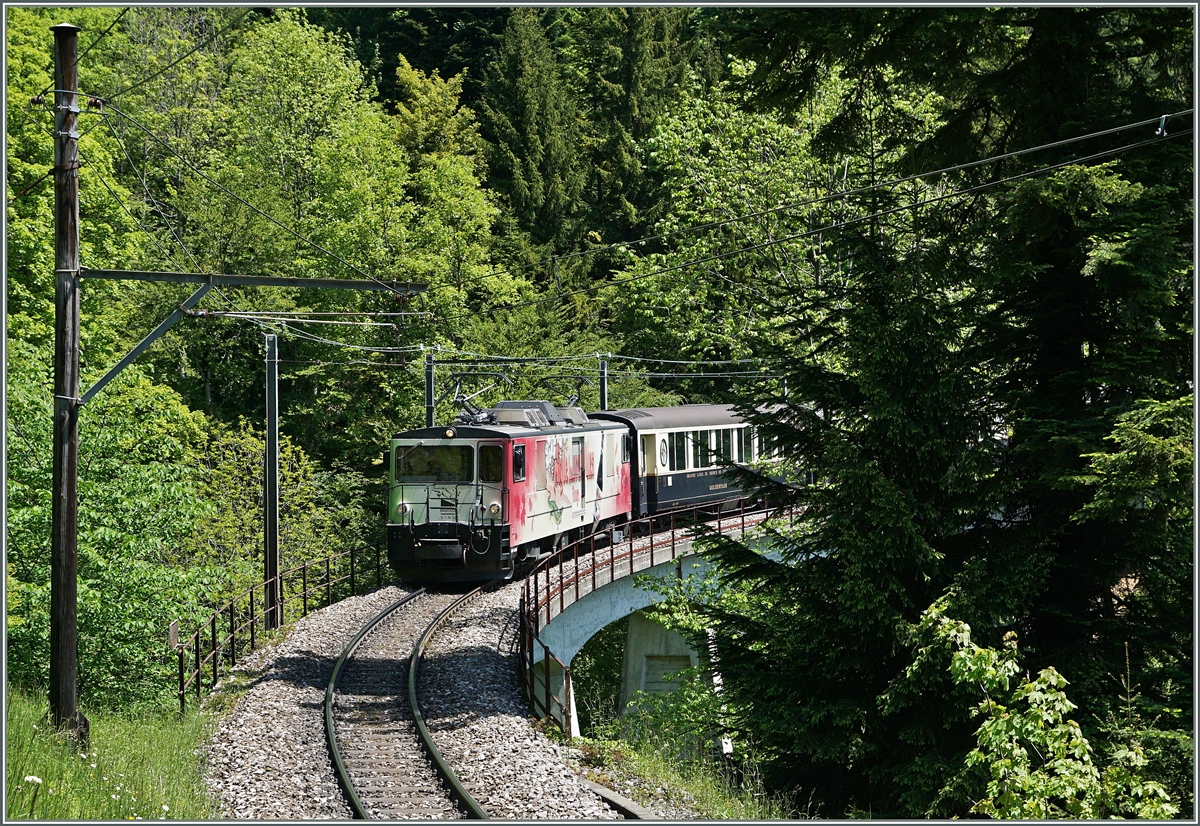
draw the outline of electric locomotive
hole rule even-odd
[[[511,578],[519,565],[530,564],[587,531],[603,530],[626,519],[630,509],[630,473],[628,431],[621,423],[591,419],[578,407],[559,408],[546,401],[507,401],[444,427],[425,428],[398,434],[391,440],[388,551],[390,563],[402,577],[443,582]]]

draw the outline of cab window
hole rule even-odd
[[[479,481],[487,483],[498,483],[502,481],[503,465],[503,447],[499,445],[481,445],[479,449]]]
[[[524,481],[526,477],[525,460],[525,445],[513,445],[513,483]]]

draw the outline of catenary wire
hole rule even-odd
[[[43,463],[39,452],[34,447],[31,440],[22,429],[16,418],[10,415],[6,420],[13,425],[24,442],[39,470],[44,474],[49,472]]]
[[[1191,129],[1183,131],[1107,150],[1087,156],[1053,164],[1005,178],[929,198],[917,204],[907,204],[815,229],[691,261],[570,292],[531,301],[508,305],[503,309],[512,309],[534,306],[590,292],[725,259],[772,246],[834,230],[904,211],[918,209],[933,203],[960,197],[1040,175],[1065,167],[1098,159],[1192,133]],[[410,348],[384,348],[348,344],[292,329],[294,335],[322,343],[370,352],[387,353],[418,352]],[[445,320],[456,320],[469,314],[442,317]],[[482,354],[463,352],[459,354],[488,358],[492,358]],[[564,361],[595,357],[595,356],[565,357]],[[441,348],[436,344],[431,350],[438,352]]]
[[[610,370],[608,374],[610,379],[629,378],[664,378],[687,379],[722,378],[746,378],[775,379],[782,378],[782,374],[753,371],[718,371],[691,373],[685,372],[651,372]],[[334,361],[291,359],[281,359],[278,363],[296,365],[322,367],[339,367],[356,366],[374,368],[395,368],[418,375],[424,371],[413,362],[402,363],[388,362],[354,361]],[[579,376],[599,376],[598,371],[579,371]]]
[[[268,311],[254,310],[244,312],[245,315],[250,315],[267,317],[272,316],[280,316],[297,317],[301,316],[332,317],[346,316],[391,317],[425,316],[432,315],[430,311],[412,312],[351,311],[330,312],[312,311]]]
[[[50,169],[37,179],[7,200],[7,205],[10,206],[22,197],[30,192],[35,187],[44,181],[52,175],[54,170]]]
[[[180,63],[202,48],[208,45],[221,35],[238,24],[250,13],[251,9],[245,9],[225,26],[212,34],[183,55],[174,61],[144,78],[126,87],[101,98],[106,102],[118,96],[138,88],[164,73]]]
[[[285,324],[307,324],[364,327],[382,327],[396,329],[396,325],[388,322],[355,321],[335,319],[303,318],[289,316],[285,317],[270,316],[266,317],[250,312],[191,311],[190,315],[201,318],[229,318],[253,321],[261,318],[265,321],[272,323]]]
[[[1042,151],[1085,141],[1161,122],[1160,116],[1070,138],[942,168],[815,198],[790,203],[755,212],[682,228],[665,233],[624,242],[619,242],[596,248],[553,256],[558,261],[606,252],[674,237],[678,235],[708,230],[777,213],[838,200],[872,191],[938,175],[943,175]],[[502,275],[522,272],[545,267],[548,262],[544,260],[536,263],[491,272],[455,285],[439,285],[436,289],[468,285]],[[1165,115],[1167,120],[1193,113],[1193,108]]]
[[[497,308],[508,310],[537,306],[570,297],[592,293],[599,290],[730,258],[739,255],[843,228],[896,213],[918,209],[942,201],[961,197],[1070,166],[1095,160],[1192,133],[1192,128],[1182,131],[1043,167],[1005,178],[925,199],[919,203],[903,205],[787,236],[686,262],[668,267],[534,300],[504,305]],[[451,321],[466,317],[468,314],[461,313],[453,316],[442,316],[442,320]]]
[[[1186,131],[1139,143],[1046,167],[933,198],[927,199],[919,204],[911,204],[809,231],[724,253],[652,272],[591,287],[533,301],[509,305],[505,309],[538,305],[570,296],[590,293],[602,288],[669,272],[689,266],[693,266],[763,249],[770,246],[840,228],[869,219],[923,206],[953,197],[960,197],[977,191],[1028,177],[1065,166],[1094,159],[1180,135],[1190,134],[1191,130]],[[584,251],[588,254],[665,237],[683,232],[714,227],[812,203],[840,198],[879,187],[893,185],[925,177],[996,162],[1003,159],[1085,140],[1153,123],[1157,118],[1144,121],[1069,139],[955,166],[923,173],[807,202],[782,206],[749,215],[735,217],[646,239]],[[270,216],[248,203],[195,168],[173,149],[133,118],[115,106],[114,111],[124,117],[174,154],[196,174],[301,240],[309,243],[355,271],[379,283],[383,283],[349,264],[338,256],[283,225]],[[351,345],[305,334],[300,331],[290,331],[297,335],[337,346],[344,346],[376,352],[401,352],[395,348],[372,348],[359,345]],[[464,313],[444,318],[451,320],[464,317]],[[1176,117],[1192,110],[1184,110],[1167,117]],[[486,278],[501,274],[506,271],[482,276]],[[288,329],[284,323],[283,328]]]
[[[101,42],[130,10],[133,7],[127,6],[121,12],[103,32],[98,36],[81,52],[76,57],[75,63],[76,67],[81,59],[93,48]]]
[[[131,170],[142,186],[147,202],[158,214],[182,252],[190,260],[197,271],[203,271],[203,268],[184,242],[181,234],[177,231],[157,200],[150,191],[146,178],[139,171],[123,140],[106,114],[103,119],[128,162]],[[146,234],[152,238],[155,244],[163,254],[165,259],[171,259],[171,253],[159,243],[157,237],[132,216],[122,203],[122,209],[134,219]],[[213,291],[230,310],[237,310],[236,304],[219,288],[214,287]],[[117,198],[113,195],[120,204],[122,199]]]
[[[117,24],[131,8],[127,6],[122,11],[103,32],[99,35],[86,47],[80,52],[77,55],[73,66],[78,66],[80,60],[105,37],[106,37]],[[43,89],[39,96],[43,96],[54,89],[54,80],[52,79],[50,84]]]

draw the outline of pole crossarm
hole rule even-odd
[[[173,283],[207,283],[213,286],[268,286],[306,288],[366,290],[389,292],[399,295],[409,295],[422,292],[428,288],[426,284],[411,282],[392,282],[327,278],[311,278],[193,273],[114,270],[84,268],[79,271],[80,278],[95,278],[111,280],[131,280]]]
[[[212,289],[212,284],[203,284],[174,311],[98,381],[79,398],[79,406],[87,404],[96,394],[125,368],[134,362],[151,344],[165,333]]]
[[[428,285],[411,282],[391,282],[320,278],[305,278],[217,274],[134,271],[81,268],[78,273],[80,278],[95,278],[111,280],[134,280],[171,283],[201,283],[201,287],[189,297],[117,364],[79,398],[78,405],[85,405],[105,386],[184,316],[216,285],[292,287],[386,291],[401,297],[424,291]]]

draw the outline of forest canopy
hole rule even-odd
[[[80,413],[80,696],[100,706],[169,705],[173,696],[160,641],[171,620],[194,621],[260,577],[264,334],[280,335],[285,555],[295,563],[382,539],[386,482],[379,456],[390,434],[422,423],[425,353],[504,365],[510,398],[536,398],[540,380],[594,378],[601,355],[611,363],[610,406],[733,402],[785,455],[787,479],[744,478],[800,518],[772,529],[778,560],[724,536],[705,540],[719,573],[709,583],[682,583],[659,614],[711,650],[726,691],[704,723],[759,759],[771,789],[817,800],[824,816],[1184,816],[1193,809],[1193,555],[1194,13],[1175,7],[666,8],[658,7],[448,8],[6,7],[7,677],[36,688],[47,682],[54,308],[52,24],[80,25],[80,144],[81,263],[92,268],[371,279],[424,284],[419,295],[271,287],[218,288]],[[87,280],[82,292],[82,383],[90,386],[188,295],[179,285]],[[1021,727],[1050,695],[1058,715],[1034,736]],[[1082,738],[1072,763],[1053,763],[1052,752]],[[598,389],[583,383],[582,407],[596,409]]]

